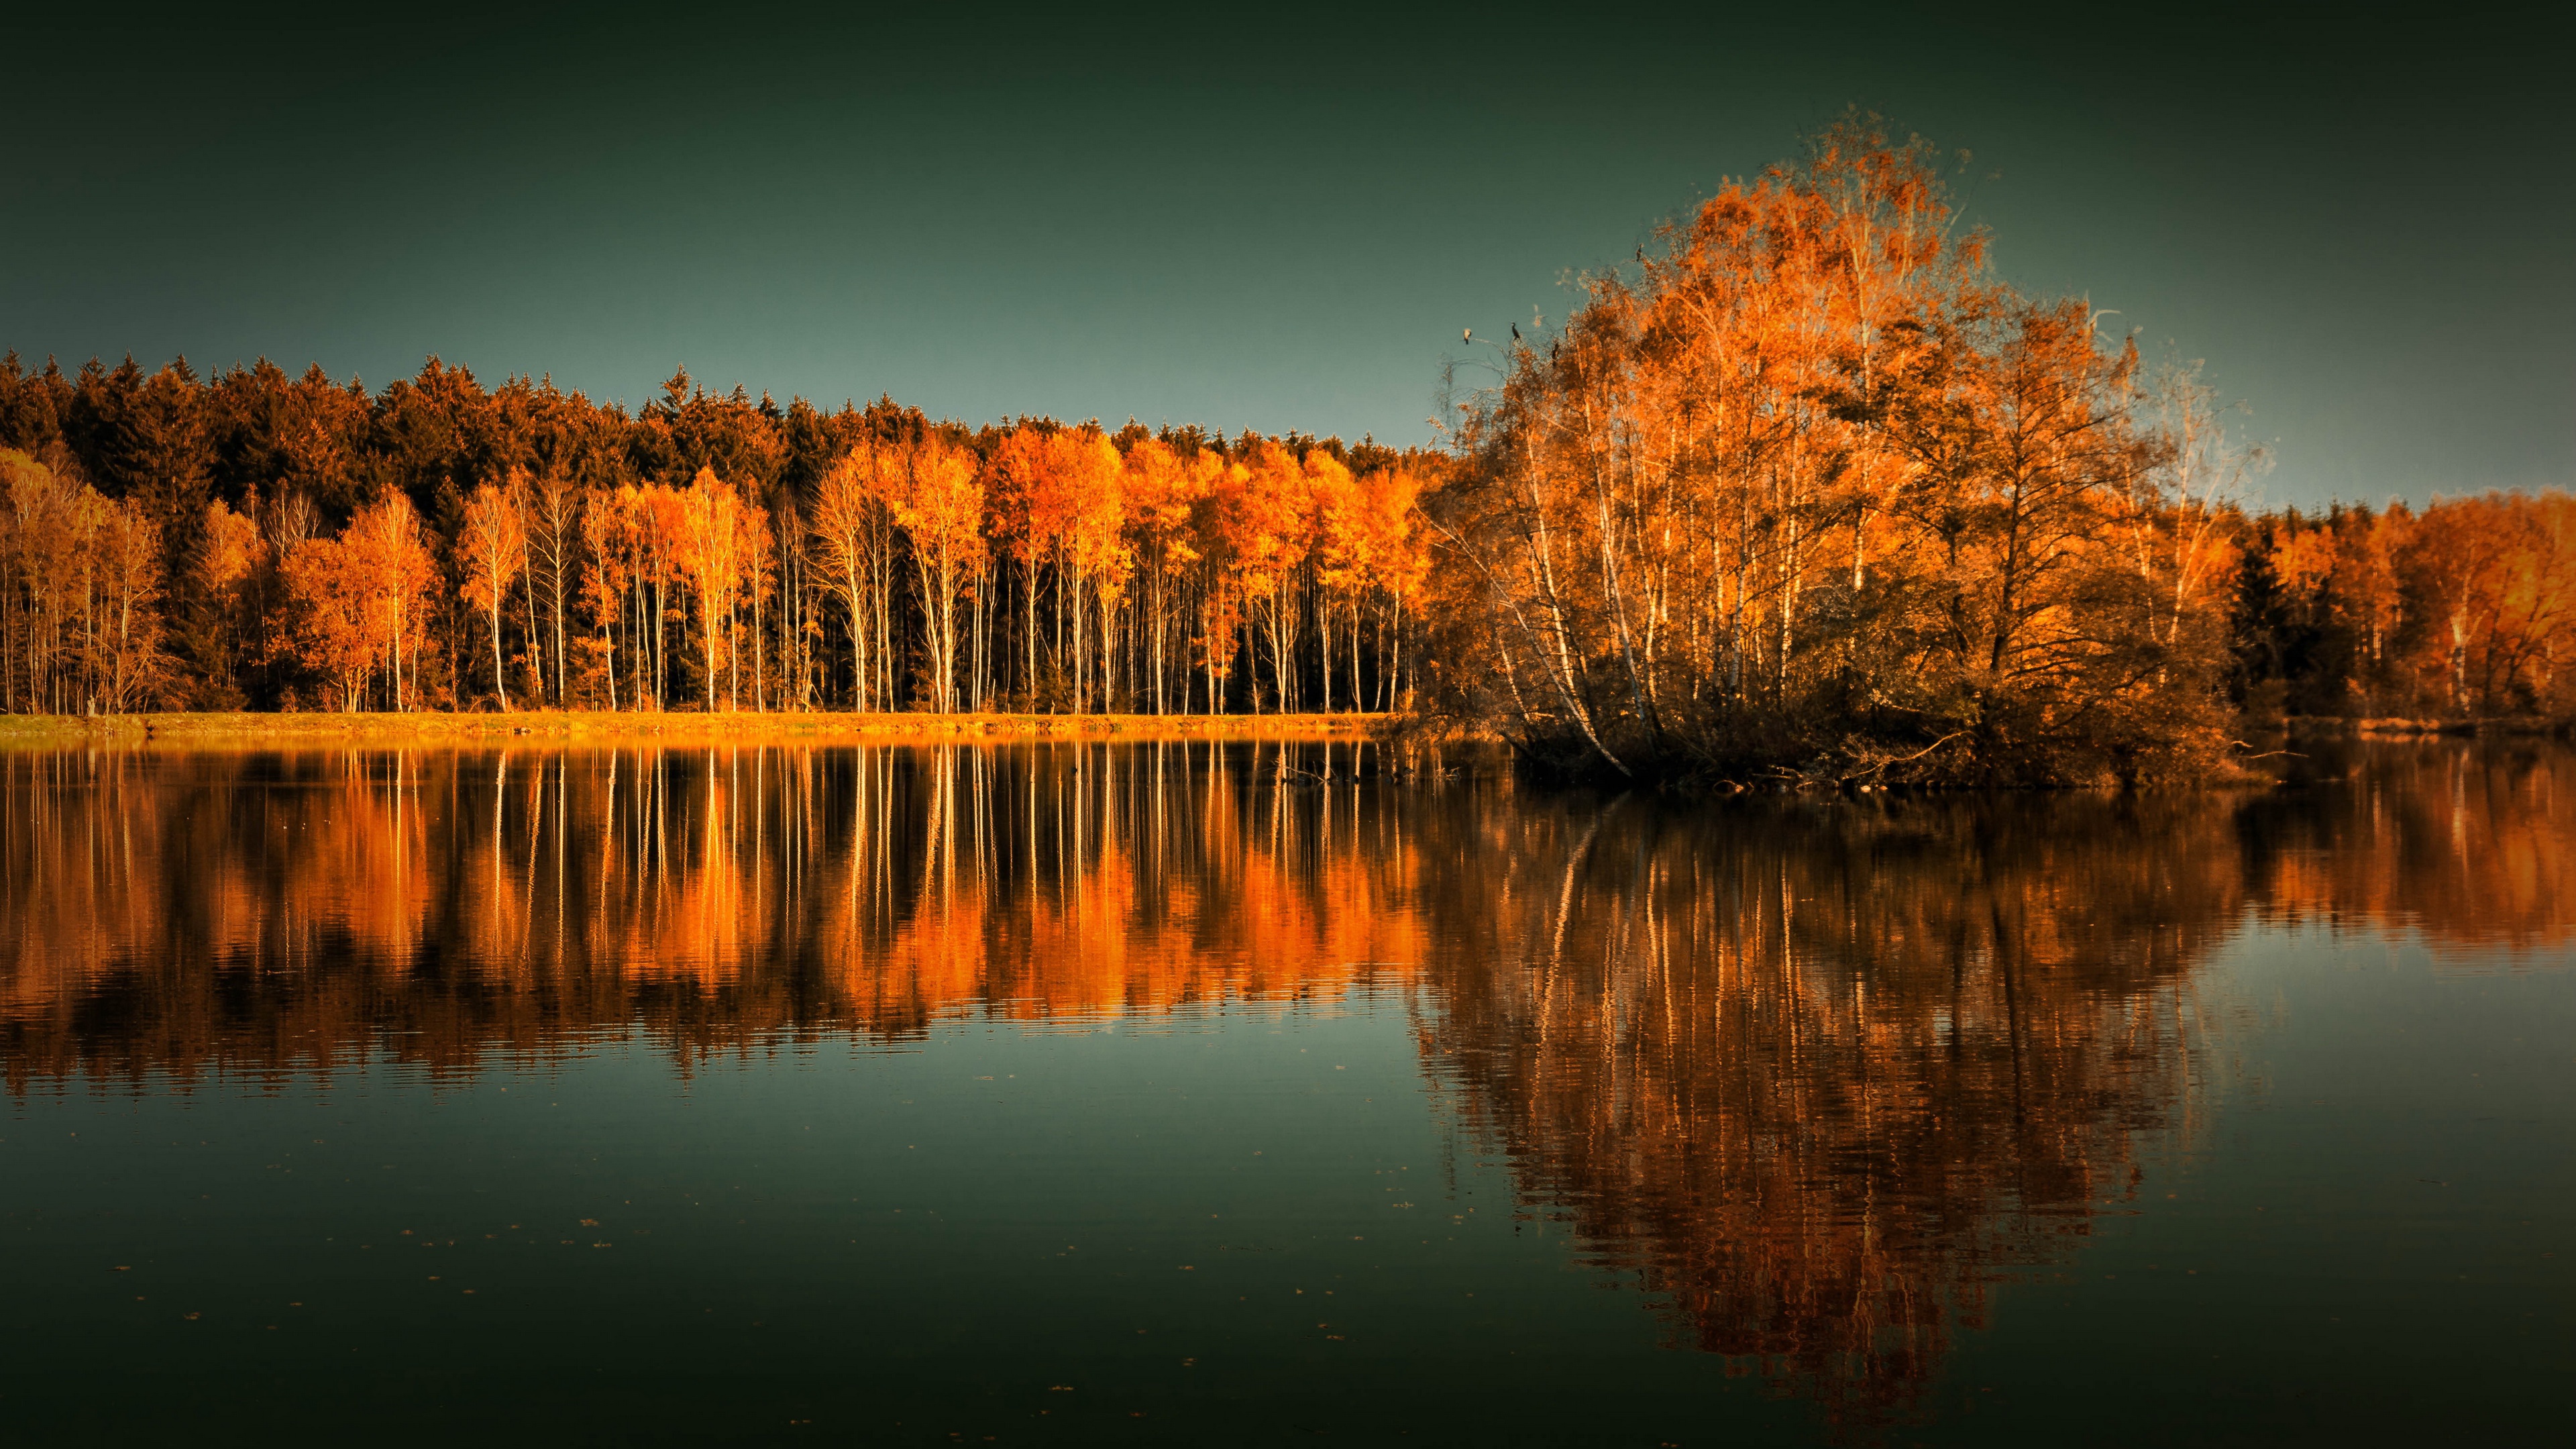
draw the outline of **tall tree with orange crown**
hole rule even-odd
[[[987,553],[981,530],[985,499],[979,461],[970,449],[935,434],[926,435],[907,451],[904,486],[893,513],[909,544],[921,597],[932,709],[943,714],[957,709],[958,610],[961,599],[983,575]]]
[[[512,580],[523,568],[526,550],[526,533],[520,503],[525,491],[525,472],[514,469],[498,484],[487,482],[478,486],[467,500],[457,548],[465,571],[464,595],[468,603],[488,617],[497,704],[504,712],[509,709],[504,672],[502,613]]]

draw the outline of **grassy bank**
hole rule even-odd
[[[663,713],[541,710],[496,714],[350,714],[168,713],[113,716],[0,716],[0,746],[336,747],[353,744],[416,745],[477,745],[507,742],[815,743],[1046,739],[1314,739],[1367,737],[1386,730],[1390,716],[1370,714],[1260,716],[772,713]]]

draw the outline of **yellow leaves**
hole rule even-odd
[[[2420,630],[2414,666],[2422,689],[2463,713],[2564,710],[2568,697],[2563,636],[2576,617],[2576,502],[2563,495],[2490,494],[2437,501],[2419,517],[2408,519],[2390,510],[2377,537],[2357,541],[2365,557],[2383,547],[2392,556],[2400,592],[2433,627]]]
[[[657,501],[658,521],[666,528],[675,521],[669,554],[697,600],[705,666],[702,699],[707,708],[714,708],[720,677],[725,678],[729,699],[739,686],[740,672],[734,636],[739,626],[736,614],[744,591],[762,587],[762,544],[767,528],[767,511],[747,501],[736,486],[723,481],[711,467],[702,466],[685,492],[662,491],[670,502]],[[676,505],[676,521],[666,515]]]
[[[688,489],[678,495],[680,528],[674,560],[709,609],[724,605],[740,584],[747,546],[756,532],[752,515],[760,511],[747,505],[736,488],[720,479],[711,467],[701,467]]]
[[[288,553],[280,569],[298,618],[300,651],[305,664],[341,685],[345,693],[353,696],[374,661],[373,640],[366,626],[366,581],[352,560],[352,551],[338,538],[316,537],[299,541]]]
[[[55,481],[51,471],[21,449],[0,449],[0,490],[4,490],[13,504],[29,493],[51,490]]]
[[[986,498],[979,463],[971,449],[932,435],[905,451],[897,486],[889,493],[895,521],[913,541],[914,547],[935,557],[941,567],[979,573],[987,556],[983,528]]]
[[[1296,456],[1276,441],[1262,440],[1248,460],[1229,469],[1215,489],[1217,534],[1245,588],[1256,593],[1269,593],[1288,585],[1295,570],[1305,562],[1309,547],[1310,496],[1306,468]]]
[[[1131,510],[1148,534],[1171,535],[1185,529],[1192,509],[1207,492],[1221,463],[1212,452],[1204,451],[1184,457],[1160,438],[1144,438],[1132,446],[1125,457],[1123,489]]]
[[[219,499],[207,504],[204,540],[197,565],[204,584],[215,591],[229,589],[249,578],[264,561],[268,550],[255,521],[237,513]]]
[[[1378,470],[1359,479],[1354,565],[1361,581],[1400,600],[1418,596],[1430,565],[1429,552],[1414,526],[1421,485],[1418,479],[1404,470]]]
[[[816,484],[811,505],[811,531],[820,546],[826,568],[846,581],[846,587],[856,589],[859,576],[868,570],[880,552],[891,502],[901,490],[893,480],[900,477],[900,464],[892,449],[872,442],[852,449],[826,470]]]
[[[405,639],[417,641],[426,626],[435,571],[416,514],[405,495],[391,490],[361,512],[339,538],[315,537],[298,541],[281,562],[281,572],[298,615],[301,652],[309,665],[341,685],[345,695],[352,697],[377,665],[398,665],[397,652]]]
[[[486,612],[496,610],[524,562],[526,531],[519,504],[520,486],[524,474],[514,468],[501,485],[488,482],[479,485],[467,498],[458,543],[459,556],[465,567],[464,594],[469,603]]]
[[[1113,443],[1095,427],[1054,428],[1024,423],[1002,439],[994,456],[998,535],[1024,565],[1059,551],[1068,565],[1083,574],[1122,577],[1133,561],[1123,536],[1127,516],[1125,490],[1130,468]]]
[[[2322,529],[2308,528],[2293,531],[2285,530],[2275,543],[2270,560],[2273,575],[2282,587],[2303,598],[2314,595],[2332,571],[2334,562],[2334,548],[2331,534]]]

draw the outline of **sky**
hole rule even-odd
[[[2108,19],[2067,18],[2068,7],[1243,7],[570,8],[55,7],[10,21],[12,141],[0,153],[0,343],[31,361],[186,357],[201,372],[261,357],[380,385],[435,354],[494,383],[518,373],[638,405],[681,365],[704,384],[832,403],[884,395],[971,423],[1030,413],[1429,443],[1445,363],[1468,389],[1491,354],[1460,339],[1563,315],[1572,273],[1625,261],[1657,221],[1777,159],[1854,104],[1958,152],[1963,216],[1990,229],[1998,271],[2030,292],[2086,295],[2154,358],[2200,359],[2271,457],[2257,501],[2305,505],[2576,482],[2576,117],[2565,101],[2576,23],[2557,7],[2124,7]]]

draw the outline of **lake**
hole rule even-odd
[[[2309,749],[2283,789],[2209,794],[1837,797],[1700,803],[1540,791],[1481,756],[1323,743],[0,754],[0,1289],[0,1416],[14,1442],[545,1439],[579,1442],[1866,1444],[2570,1443],[2576,1397],[2576,753],[2555,745],[2455,741]]]

